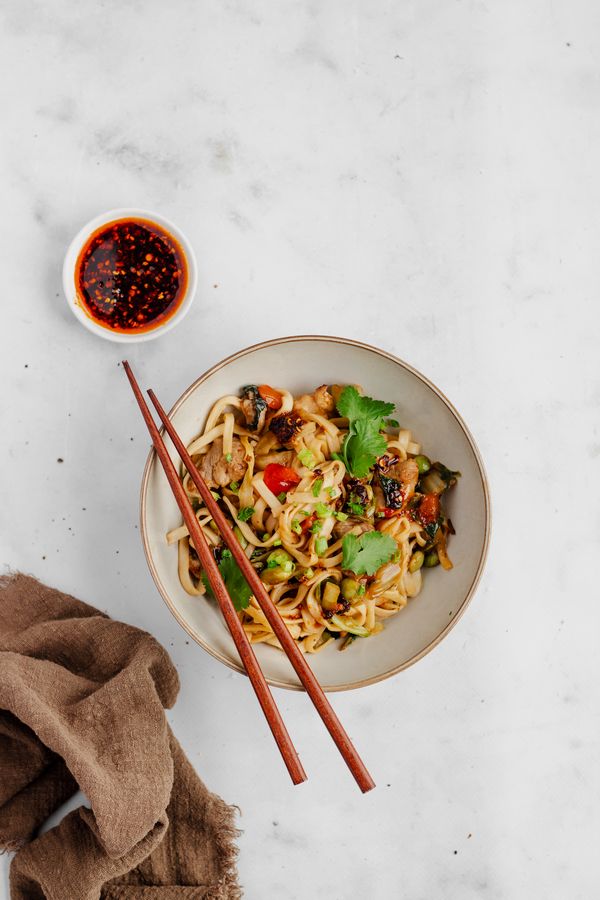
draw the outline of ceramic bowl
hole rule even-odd
[[[272,340],[240,351],[207,370],[178,398],[169,415],[186,445],[199,433],[212,403],[223,394],[236,393],[247,383],[271,383],[297,394],[313,390],[320,383],[360,383],[368,395],[398,404],[395,416],[402,426],[410,429],[423,448],[423,452],[463,474],[445,504],[456,530],[448,545],[454,568],[448,572],[439,567],[425,571],[422,590],[399,614],[386,620],[383,632],[371,638],[356,641],[343,653],[333,645],[307,658],[325,690],[334,691],[363,687],[394,675],[423,657],[447,635],[469,603],[484,568],[490,530],[490,507],[487,482],[480,455],[466,424],[445,396],[427,378],[391,354],[355,341],[336,337],[302,336]],[[181,516],[153,450],[147,460],[141,487],[141,531],[148,564],[156,584],[169,609],[188,634],[217,659],[236,670],[243,671],[236,649],[214,601],[188,595],[180,585],[177,572],[177,548],[166,544],[165,533],[181,523]],[[272,685],[293,689],[302,689],[286,656],[276,648],[260,644],[254,646],[264,674]],[[175,452],[169,440],[167,444],[179,467]]]
[[[118,343],[136,343],[152,340],[164,334],[181,322],[191,307],[197,287],[197,266],[193,250],[187,238],[175,224],[161,214],[135,208],[120,208],[108,211],[97,216],[82,227],[73,239],[66,253],[63,266],[63,290],[70,310],[81,324],[97,336]],[[136,219],[154,223],[166,230],[175,238],[182,250],[187,263],[188,279],[185,293],[179,306],[174,314],[153,328],[138,334],[132,333],[120,333],[99,324],[88,314],[79,299],[75,280],[76,266],[80,251],[93,233],[105,224],[126,219]]]

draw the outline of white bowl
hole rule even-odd
[[[212,403],[220,396],[236,392],[247,383],[271,383],[297,394],[311,390],[321,383],[360,383],[369,396],[397,403],[396,419],[413,433],[427,455],[463,473],[446,504],[457,532],[448,545],[454,568],[448,572],[439,567],[425,571],[422,592],[395,616],[386,620],[382,634],[355,642],[347,651],[339,652],[335,645],[307,658],[325,690],[332,691],[361,687],[387,678],[416,662],[444,638],[464,611],[475,590],[484,566],[490,531],[490,507],[487,480],[476,444],[457,411],[433,384],[407,364],[388,353],[355,341],[334,337],[298,336],[269,341],[243,350],[215,365],[184,392],[168,415],[186,445],[199,433]],[[141,487],[141,529],[147,561],[156,584],[173,615],[193,639],[219,660],[238,671],[243,671],[235,646],[214,602],[188,595],[180,584],[177,571],[177,548],[166,544],[165,533],[181,523],[181,516],[153,450],[147,460]],[[299,681],[282,650],[260,644],[254,646],[264,674],[272,685],[301,690]],[[180,462],[168,438],[167,445],[178,466]]]
[[[165,217],[157,213],[135,208],[120,208],[108,211],[97,216],[80,229],[68,248],[63,265],[63,287],[68,306],[80,323],[93,333],[102,338],[119,343],[134,343],[152,340],[167,332],[180,323],[187,313],[193,301],[197,285],[197,267],[193,250],[187,238],[175,224]],[[108,223],[130,218],[146,220],[157,224],[173,235],[183,250],[187,262],[188,278],[185,294],[176,312],[162,323],[158,323],[156,327],[138,334],[119,333],[94,321],[82,306],[78,298],[75,278],[77,259],[82,248],[94,231]]]

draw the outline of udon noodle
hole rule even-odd
[[[353,640],[380,633],[386,619],[397,614],[421,589],[424,569],[440,565],[447,570],[452,567],[445,545],[453,526],[441,508],[442,495],[455,484],[458,474],[424,456],[410,432],[383,416],[394,406],[365,398],[359,386],[321,386],[312,393],[294,398],[286,389],[249,384],[236,395],[223,396],[213,405],[202,432],[187,449],[235,530],[236,535],[293,637],[304,651],[312,653],[334,644],[344,650]],[[265,617],[238,570],[234,584],[225,580],[249,640],[280,646]],[[177,544],[179,578],[188,595],[199,596],[210,592],[185,524],[167,533],[168,543]],[[187,471],[181,478],[200,525],[222,571],[230,575],[234,564]]]

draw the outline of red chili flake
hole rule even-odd
[[[138,333],[150,330],[171,317],[179,308],[187,286],[188,274],[185,256],[177,241],[164,229],[150,221],[139,219],[123,219],[104,225],[91,235],[79,254],[76,267],[75,280],[79,301],[88,315],[100,325],[122,333]]]

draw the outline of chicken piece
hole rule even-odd
[[[336,521],[333,527],[333,535],[338,540],[351,531],[358,535],[362,534],[368,531],[372,530],[372,526],[369,522],[355,518],[351,517],[343,521]]]
[[[412,458],[400,462],[397,457],[385,455],[378,462],[374,484],[374,492],[378,507],[397,509],[401,508],[412,496],[419,478],[418,466]]]
[[[298,415],[303,416],[307,414],[312,415],[320,415],[320,410],[315,401],[313,395],[309,394],[299,396],[294,400],[293,409]]]
[[[287,467],[291,467],[294,456],[294,450],[284,450],[282,451],[272,452],[265,454],[259,454],[255,455],[255,469],[258,471],[263,471],[269,464],[274,463]]]
[[[247,464],[244,459],[245,453],[243,446],[237,437],[233,437],[232,444],[231,461],[228,461],[223,453],[223,441],[220,436],[214,442],[208,452],[202,456],[198,466],[200,473],[210,488],[222,487],[234,481],[238,482],[242,480],[247,468]]]
[[[335,407],[335,403],[332,395],[328,390],[327,385],[320,385],[315,391],[313,395],[314,400],[317,406],[320,410],[322,414],[327,415],[333,412]]]
[[[294,410],[301,415],[306,414],[326,416],[334,410],[335,406],[334,399],[327,389],[327,385],[321,385],[311,394],[300,395],[294,402]]]

